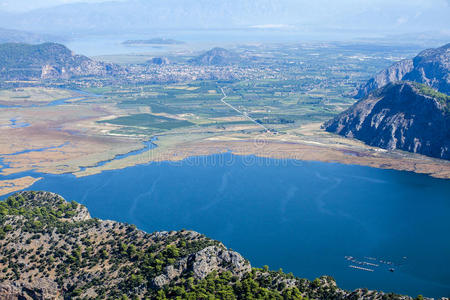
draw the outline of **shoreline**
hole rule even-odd
[[[440,179],[450,179],[450,161],[439,160],[421,155],[399,151],[385,151],[381,149],[368,147],[357,149],[336,144],[332,146],[323,143],[304,140],[302,141],[282,140],[261,135],[260,138],[248,139],[234,137],[215,136],[217,137],[185,139],[181,144],[179,140],[171,141],[169,136],[159,136],[158,139],[152,138],[147,142],[157,146],[144,151],[145,147],[129,152],[134,155],[121,154],[115,158],[97,163],[92,167],[78,167],[76,171],[62,173],[56,168],[49,167],[38,171],[22,169],[17,174],[19,178],[0,180],[0,185],[3,181],[4,187],[0,186],[0,196],[25,189],[31,186],[40,179],[39,174],[51,174],[56,175],[69,174],[78,178],[98,174],[105,171],[118,170],[139,165],[160,162],[177,162],[191,158],[227,153],[238,156],[253,156],[259,159],[270,159],[321,162],[363,166],[381,169],[412,172],[417,174],[421,174]],[[34,177],[23,172],[36,172]]]
[[[410,172],[445,180],[450,179],[450,163],[439,170],[439,161],[435,165],[425,162],[420,163],[416,162],[402,165],[403,159],[398,163],[393,163],[398,161],[393,158],[387,162],[386,159],[373,156],[372,159],[382,160],[381,161],[369,160],[365,161],[363,156],[348,154],[348,150],[342,150],[343,159],[334,159],[321,157],[322,153],[317,152],[317,147],[311,146],[308,152],[294,153],[294,157],[282,152],[274,153],[270,153],[262,151],[258,153],[244,148],[239,149],[232,147],[217,148],[215,149],[209,149],[196,153],[188,151],[190,153],[177,153],[169,152],[157,158],[146,161],[141,161],[130,164],[116,165],[125,158],[118,160],[111,160],[101,165],[89,168],[85,167],[76,172],[57,173],[49,172],[39,172],[36,174],[47,175],[72,175],[78,178],[100,174],[105,171],[111,171],[124,169],[130,167],[155,163],[172,163],[195,158],[200,158],[228,153],[235,156],[240,156],[255,157],[249,163],[261,163],[261,160],[270,159],[303,162],[310,162],[333,163],[375,168],[378,169]],[[28,188],[44,177],[35,177],[27,175],[27,176],[11,179],[0,179],[0,196],[2,196]],[[354,157],[363,159],[362,161],[356,161]],[[300,145],[298,144],[288,143],[284,145]],[[247,143],[244,141],[238,141],[235,143]],[[155,149],[150,150],[141,154],[145,154]],[[330,149],[321,149],[325,152]],[[306,148],[309,145],[302,145]]]
[[[306,143],[280,142],[268,141],[260,145],[254,141],[242,140],[226,141],[205,140],[177,146],[178,150],[171,147],[156,148],[135,156],[118,160],[113,160],[101,166],[71,173],[77,177],[82,177],[97,174],[104,171],[113,170],[154,162],[161,162],[165,161],[174,162],[183,160],[192,157],[218,154],[229,152],[234,155],[245,156],[253,155],[260,158],[279,159],[287,159],[301,161],[312,161],[336,163],[351,165],[356,165],[401,171],[407,171],[442,179],[450,179],[450,162],[427,157],[416,154],[405,153],[401,151],[390,151],[382,152],[369,149],[362,151],[357,151],[344,148],[335,148],[313,145]]]
[[[26,176],[14,179],[9,179],[1,180],[0,178],[0,196],[3,196],[12,193],[20,191],[27,188],[31,186],[38,181],[44,178],[42,177],[37,177],[37,178],[30,176]]]

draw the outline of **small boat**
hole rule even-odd
[[[390,272],[394,272],[396,270],[394,268],[390,268],[389,270]]]

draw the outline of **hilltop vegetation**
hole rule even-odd
[[[100,298],[121,299],[279,299],[412,299],[408,297],[374,292],[363,289],[349,292],[338,288],[332,278],[326,276],[310,281],[277,271],[271,271],[267,268],[252,268],[249,262],[236,252],[229,250],[222,244],[195,232],[189,231],[144,233],[132,225],[90,218],[86,208],[75,202],[67,202],[58,195],[47,192],[22,192],[9,197],[0,203],[0,298],[89,299]]]
[[[435,99],[440,103],[441,103],[444,109],[445,113],[450,113],[450,96],[446,94],[440,92],[424,84],[413,82],[411,82],[421,95],[429,96]]]

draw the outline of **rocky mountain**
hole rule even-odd
[[[90,1],[71,1],[64,5],[45,7],[44,3],[63,3],[67,1],[30,1],[27,7],[20,6],[22,12],[0,13],[0,26],[31,31],[53,32],[70,34],[77,33],[93,34],[106,33],[114,34],[140,31],[144,33],[162,29],[198,29],[275,28],[298,29],[296,35],[306,33],[323,35],[324,31],[329,33],[328,37],[335,39],[337,35],[348,40],[350,32],[355,37],[359,37],[362,32],[384,35],[388,32],[392,34],[401,33],[414,33],[414,39],[419,39],[417,33],[430,30],[445,32],[449,26],[447,1],[436,1],[431,5],[418,1],[392,1],[372,2],[348,0],[335,1],[321,0],[311,1],[295,0],[164,0]],[[17,1],[11,0],[2,0],[11,4]],[[359,24],[356,31],[354,24]]]
[[[336,133],[344,136],[358,139],[370,145],[387,149],[398,149],[444,159],[450,159],[450,96],[440,93],[425,85],[411,82],[388,83],[385,87],[373,92],[333,119],[327,122],[323,126],[327,131]]]
[[[450,43],[449,43],[439,48],[433,49],[428,49],[423,51],[413,59],[413,69],[401,79],[422,83],[427,85],[445,94],[450,94]]]
[[[405,59],[398,62],[394,64],[388,68],[378,73],[365,84],[361,86],[358,90],[356,97],[361,98],[365,97],[371,92],[388,84],[389,83],[401,81],[405,75],[410,72],[413,68],[413,61],[409,59]]]
[[[413,299],[409,297],[359,289],[353,292],[348,292],[338,288],[333,278],[325,276],[312,281],[297,278],[281,271],[271,271],[267,268],[254,268],[238,253],[228,249],[222,243],[210,239],[196,232],[183,230],[179,231],[146,233],[137,229],[133,225],[91,218],[86,208],[75,202],[67,202],[60,196],[52,193],[28,191],[15,194],[0,202],[0,284],[0,299],[130,299],[255,299],[320,299]]]
[[[357,96],[359,98],[366,97],[370,92],[382,87],[389,83],[405,80],[417,82],[425,84],[443,93],[450,94],[450,43],[438,48],[425,50],[420,53],[412,60],[408,59],[398,62],[377,74],[365,84],[358,89]]]
[[[122,68],[116,65],[99,62],[93,60],[85,56],[75,54],[63,45],[55,43],[45,43],[37,45],[24,44],[20,43],[6,43],[0,45],[0,79],[5,80],[35,80],[58,79],[67,79],[72,77],[89,76],[101,76],[119,74],[125,72]]]
[[[221,66],[234,64],[238,63],[243,59],[238,54],[232,51],[222,48],[216,47],[188,61],[193,64],[200,65],[212,65]]]

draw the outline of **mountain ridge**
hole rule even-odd
[[[0,28],[0,43],[22,43],[35,44],[47,42],[52,42],[59,41],[63,40],[63,38],[51,35],[41,34],[30,32],[11,29],[4,28]]]
[[[445,11],[448,7],[441,3],[430,6],[425,6],[415,3],[407,4],[391,3],[382,5],[385,11],[392,11],[392,14],[374,14],[372,5],[353,1],[348,5],[326,1],[270,0],[228,0],[224,1],[200,0],[196,1],[182,0],[169,0],[165,1],[149,0],[130,0],[128,1],[109,1],[102,3],[77,3],[37,9],[26,12],[4,14],[0,20],[0,26],[6,26],[17,29],[47,32],[58,32],[73,33],[128,32],[136,30],[161,29],[205,29],[246,28],[270,24],[279,24],[281,19],[284,25],[291,25],[298,26],[302,32],[304,28],[319,27],[324,28],[324,20],[328,25],[326,30],[332,30],[334,34],[340,33],[342,29],[359,31],[362,27],[368,30],[381,31],[386,33],[431,30],[437,28],[448,28],[449,23]],[[401,23],[398,23],[398,15],[404,16]],[[417,16],[417,10],[421,9],[421,14]],[[354,24],[359,24],[358,28],[354,28]]]
[[[357,91],[356,98],[362,98],[368,96],[370,92],[382,87],[389,83],[392,83],[404,80],[407,81],[412,81],[425,84],[443,93],[450,94],[450,43],[437,48],[432,48],[424,50],[412,59],[406,59],[398,62],[392,65],[388,68],[378,73],[372,78],[364,84],[359,87]]]

